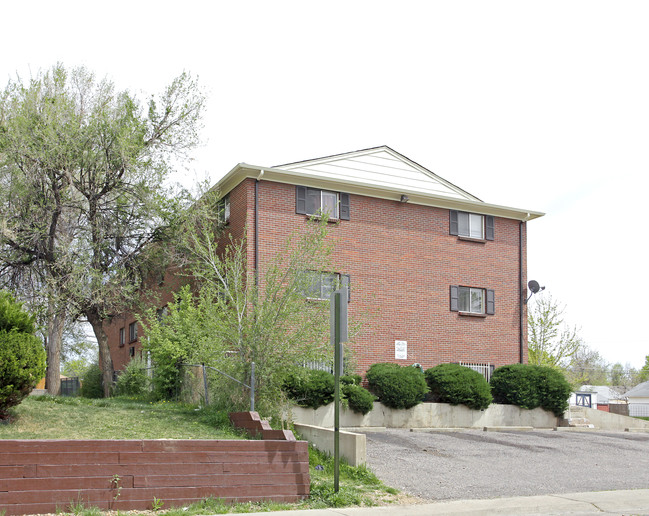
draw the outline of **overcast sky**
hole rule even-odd
[[[581,328],[583,340],[610,361],[642,367],[649,345],[640,287],[646,280],[647,246],[641,228],[649,229],[646,205],[649,161],[649,3],[637,1],[392,1],[260,2],[32,1],[3,4],[3,49],[0,53],[0,85],[17,75],[27,77],[60,61],[68,67],[83,65],[113,80],[119,88],[145,94],[159,91],[184,69],[199,77],[209,96],[203,134],[206,142],[188,171],[177,175],[187,186],[208,174],[214,182],[239,162],[269,166],[385,144],[487,202],[545,212],[545,217],[529,222],[528,277],[539,281],[554,298],[566,306],[565,320]]]

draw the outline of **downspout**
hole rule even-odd
[[[255,280],[255,286],[258,287],[259,283],[259,275],[258,271],[259,265],[259,214],[259,182],[264,174],[264,170],[261,170],[259,175],[255,181],[255,190],[254,213],[255,228],[254,235],[254,258]]]
[[[523,245],[522,241],[523,227],[523,221],[519,221],[519,309],[520,313],[519,330],[519,361],[522,365],[524,362],[524,337],[523,333],[524,321],[524,298],[526,291],[524,290],[523,267]]]

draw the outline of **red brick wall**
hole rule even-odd
[[[69,512],[70,506],[80,504],[113,510],[151,510],[154,497],[164,502],[164,509],[190,504],[208,497],[220,498],[227,502],[267,500],[281,502],[294,502],[309,495],[308,449],[306,441],[204,441],[152,440],[122,441],[0,440],[0,512],[6,515]]]
[[[520,295],[519,276],[519,220],[495,218],[495,240],[483,242],[466,241],[449,235],[449,210],[361,196],[351,195],[351,220],[331,225],[331,237],[336,241],[333,272],[351,274],[352,300],[349,306],[349,318],[363,322],[363,329],[351,343],[361,373],[374,362],[393,361],[406,365],[418,362],[426,368],[442,363],[459,361],[488,362],[497,366],[519,362]],[[306,216],[295,214],[295,186],[261,180],[259,184],[259,249],[261,270],[273,253],[280,252],[282,244],[291,233],[308,227]],[[449,289],[452,284],[496,290],[496,314],[488,317],[469,317],[450,311]],[[408,360],[394,360],[394,340],[406,340],[408,344]],[[254,195],[253,180],[249,179],[245,188],[249,196]],[[526,326],[523,327],[525,359],[527,359]],[[523,223],[523,258],[526,254],[525,227]],[[253,196],[247,203],[252,208],[254,201]],[[232,228],[237,225],[233,217]]]
[[[107,336],[114,369],[118,371],[123,369],[131,359],[130,348],[133,347],[135,352],[135,357],[141,357],[143,330],[134,313],[129,311],[108,319],[104,324],[104,329]],[[187,282],[188,278],[180,274],[178,269],[173,268],[168,270],[164,277],[163,282],[159,285],[154,285],[157,297],[155,303],[160,309],[173,300],[173,294],[179,290],[183,284]],[[138,338],[132,342],[129,339],[129,325],[135,322],[137,325],[137,334]],[[120,328],[124,328],[125,338],[125,345],[119,346],[119,334]]]
[[[392,361],[407,365],[417,362],[428,368],[441,363],[462,361],[491,363],[496,366],[519,362],[520,342],[519,233],[523,242],[523,282],[526,283],[526,225],[516,220],[495,218],[495,241],[475,242],[449,235],[449,210],[361,196],[350,195],[351,220],[331,225],[331,238],[336,242],[333,272],[351,274],[352,298],[349,308],[350,321],[361,321],[363,330],[349,343],[354,352],[359,372],[364,372],[372,363]],[[259,257],[261,271],[274,254],[282,251],[284,242],[290,234],[307,228],[307,217],[295,213],[295,186],[261,180],[259,184]],[[247,225],[249,267],[254,267],[254,225],[255,179],[247,179],[230,192],[231,215],[229,229],[234,238],[241,238]],[[496,314],[484,317],[469,317],[450,311],[449,289],[452,284],[495,290]],[[113,323],[109,329],[115,369],[121,369],[128,359],[128,344],[120,350],[115,348],[119,324]],[[394,360],[394,340],[407,340],[408,360]],[[523,361],[527,362],[527,315],[523,312]],[[128,324],[133,318],[129,314],[123,323],[128,333]],[[219,245],[228,243],[224,236]]]

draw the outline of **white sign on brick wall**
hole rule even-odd
[[[395,340],[395,359],[407,360],[407,341],[403,340]]]

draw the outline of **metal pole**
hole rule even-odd
[[[207,383],[206,369],[204,363],[202,365],[202,369],[204,385],[204,390],[205,406],[209,406],[208,381]]]
[[[251,361],[251,367],[250,390],[250,411],[254,413],[255,407],[255,363]]]
[[[339,430],[340,410],[340,390],[339,385],[341,370],[340,372],[341,355],[340,348],[341,344],[340,339],[340,315],[341,309],[340,304],[341,296],[341,292],[335,292],[332,297],[335,305],[334,310],[334,374],[335,378],[334,405],[334,490],[337,494],[339,490],[339,478],[340,440]]]

